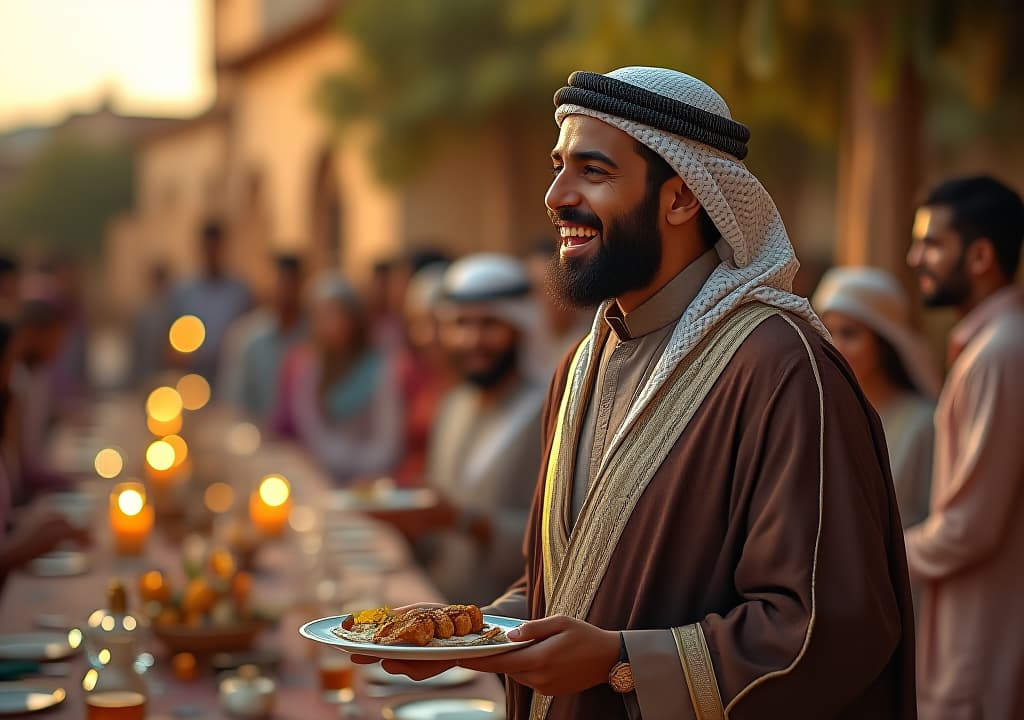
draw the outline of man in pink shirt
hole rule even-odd
[[[907,558],[912,578],[923,586],[918,637],[918,691],[920,720],[965,720],[1024,717],[1024,574],[1019,567],[1024,554],[1024,443],[1021,432],[1024,404],[1024,292],[1012,283],[1019,264],[1024,230],[1024,207],[1017,193],[988,176],[950,180],[936,187],[917,213],[908,263],[917,275],[923,300],[930,307],[953,307],[960,318],[949,339],[949,373],[937,407],[933,487],[929,517],[906,531]]]

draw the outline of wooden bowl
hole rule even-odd
[[[221,627],[204,627],[194,628],[181,625],[153,625],[153,635],[172,653],[188,652],[196,655],[210,655],[218,652],[247,650],[251,648],[262,627],[261,623],[250,622],[241,624]]]

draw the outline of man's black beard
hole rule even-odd
[[[646,286],[653,280],[661,265],[661,239],[657,221],[659,193],[649,193],[632,211],[611,221],[607,235],[603,231],[602,224],[596,216],[569,207],[550,213],[553,219],[592,227],[601,233],[600,245],[591,258],[562,258],[556,253],[547,269],[546,282],[548,290],[569,304],[578,307],[591,307],[603,301]]]
[[[946,276],[941,278],[929,273],[924,273],[935,281],[935,289],[929,294],[922,296],[922,301],[926,307],[932,308],[953,307],[962,305],[970,295],[970,286],[966,268],[965,252],[962,252],[955,265]]]
[[[513,346],[495,358],[493,363],[487,370],[479,371],[463,371],[463,376],[465,380],[479,388],[485,390],[490,389],[498,385],[516,370],[518,359],[518,346]]]

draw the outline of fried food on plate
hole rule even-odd
[[[434,638],[435,626],[433,619],[428,614],[415,614],[409,613],[392,618],[379,625],[371,640],[375,643],[389,645],[404,645],[425,646]]]
[[[474,605],[449,605],[441,608],[417,608],[395,615],[386,608],[377,608],[358,612],[346,617],[334,631],[339,637],[358,642],[370,642],[383,645],[440,646],[464,646],[508,642],[500,627],[485,627],[482,611]]]

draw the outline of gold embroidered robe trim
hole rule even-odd
[[[686,679],[691,701],[697,720],[724,720],[725,712],[717,682],[714,669],[703,632],[699,622],[679,628],[673,628],[672,631]]]

